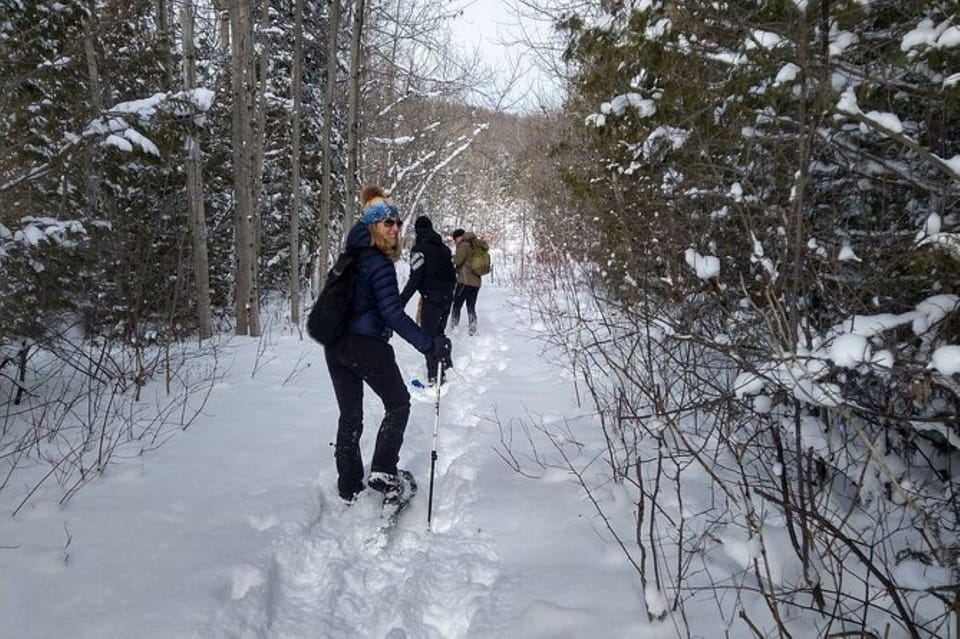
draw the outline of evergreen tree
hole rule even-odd
[[[960,339],[960,270],[954,245],[958,196],[957,78],[960,33],[948,2],[763,2],[737,1],[612,3],[593,15],[570,13],[560,21],[570,38],[566,56],[574,71],[563,123],[546,152],[555,162],[566,193],[538,193],[543,239],[568,251],[592,286],[599,316],[590,348],[570,354],[589,374],[591,361],[610,369],[609,384],[591,382],[599,408],[621,416],[652,413],[671,424],[696,411],[725,445],[748,501],[758,495],[783,518],[801,568],[796,584],[763,583],[774,626],[791,633],[785,610],[797,605],[789,587],[810,593],[822,630],[856,628],[879,635],[891,620],[910,636],[939,635],[949,615],[916,613],[918,605],[937,605],[907,588],[891,591],[893,566],[858,555],[848,542],[864,535],[836,505],[847,502],[874,525],[866,543],[893,555],[954,567],[958,514],[950,503],[958,482],[943,466],[957,451],[952,417],[960,408],[954,382],[937,372],[933,352]],[[902,503],[901,480],[926,488],[911,495],[894,523],[887,513]],[[862,608],[884,592],[895,602],[889,616]],[[861,600],[841,586],[863,572],[870,574]],[[764,524],[748,507],[740,524],[762,539]],[[832,443],[830,447],[806,447],[811,425]],[[861,344],[852,363],[843,345]],[[676,459],[699,454],[688,442]],[[635,452],[623,444],[626,469]],[[762,387],[763,401],[750,403]]]

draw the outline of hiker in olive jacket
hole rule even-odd
[[[473,232],[466,232],[462,229],[457,229],[451,234],[456,244],[456,251],[453,259],[457,274],[457,279],[451,315],[451,327],[455,329],[459,322],[462,306],[466,302],[469,325],[468,334],[472,336],[477,333],[477,325],[476,302],[482,281],[481,276],[473,271],[471,267],[472,250],[471,241],[477,237]]]

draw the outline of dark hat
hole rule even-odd
[[[451,236],[453,239],[457,239],[465,234],[465,230],[461,228],[458,228],[452,232]]]
[[[432,230],[433,228],[431,221],[426,215],[422,215],[417,218],[415,222],[414,227],[416,231],[428,230]]]

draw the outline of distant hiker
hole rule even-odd
[[[430,218],[422,215],[417,218],[414,225],[416,238],[410,257],[410,277],[400,295],[404,307],[415,292],[420,292],[421,298],[420,325],[424,332],[434,337],[443,336],[450,310],[456,281],[456,272],[454,268],[450,249],[445,245],[441,237],[434,229]],[[436,383],[440,361],[430,354],[426,354],[426,363],[429,383]],[[443,369],[452,368],[452,361],[448,358],[443,363]],[[439,381],[443,383],[442,373]]]
[[[410,397],[389,342],[394,330],[420,352],[439,360],[450,359],[451,341],[443,336],[433,336],[422,330],[404,313],[393,263],[400,254],[398,235],[402,222],[397,211],[379,186],[367,186],[361,192],[362,216],[348,234],[347,249],[356,259],[356,275],[349,326],[346,333],[333,345],[325,346],[325,356],[340,412],[335,452],[340,497],[350,504],[364,488],[360,439],[363,429],[363,383],[369,385],[383,403],[385,413],[378,432],[367,485],[395,500],[402,490],[397,465],[410,410]]]
[[[477,331],[477,324],[476,303],[481,283],[481,276],[486,273],[478,273],[474,268],[474,243],[480,243],[475,234],[471,232],[466,232],[462,229],[456,229],[451,236],[456,244],[456,251],[454,255],[454,265],[456,269],[456,283],[451,318],[451,325],[454,329],[459,323],[462,306],[466,302],[469,325],[468,335],[475,335]],[[482,250],[486,252],[486,244],[482,242]],[[489,259],[487,254],[487,269],[489,269]]]

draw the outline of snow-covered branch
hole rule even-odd
[[[410,207],[411,212],[415,212],[422,194],[436,175],[460,154],[467,150],[480,134],[489,128],[489,124],[483,122],[475,128],[472,133],[461,145],[454,149],[443,159],[434,166],[429,172],[418,188],[416,195]]]
[[[848,88],[844,93],[836,106],[837,111],[857,121],[861,124],[884,135],[915,152],[944,173],[953,180],[960,180],[960,154],[948,160],[940,157],[918,142],[904,133],[902,124],[895,114],[872,111],[865,113],[859,107],[853,88]]]

